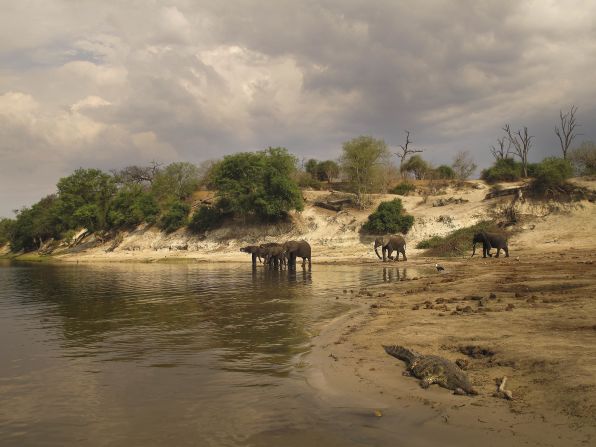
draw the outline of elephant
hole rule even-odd
[[[285,253],[284,246],[280,244],[276,243],[268,243],[260,246],[261,252],[265,260],[265,264],[272,266],[276,268],[279,266],[285,266]]]
[[[483,243],[483,258],[486,258],[486,256],[492,257],[490,250],[496,247],[497,251],[496,257],[498,258],[500,253],[501,248],[505,253],[505,257],[509,257],[509,253],[507,241],[506,237],[502,235],[491,233],[487,233],[483,231],[482,232],[476,233],[473,238],[473,249],[472,258],[475,254],[476,243]]]
[[[301,257],[303,261],[302,262],[303,269],[305,266],[307,258],[308,262],[309,270],[311,267],[311,247],[309,243],[303,240],[301,241],[288,241],[283,244],[284,252],[288,262],[288,268],[295,268],[296,264],[296,258]]]
[[[253,246],[247,246],[240,248],[240,252],[248,253],[252,254],[252,262],[253,266],[257,266],[256,265],[257,258],[262,263],[263,251],[261,247],[252,245]]]
[[[380,237],[375,240],[374,245],[374,249],[377,256],[385,262],[386,260],[386,256],[391,260],[393,260],[392,253],[395,250],[397,253],[395,258],[395,262],[399,260],[399,253],[403,254],[403,260],[407,262],[407,258],[405,252],[406,243],[404,239],[400,234],[395,236],[385,237]],[[382,251],[383,257],[380,256],[377,249],[380,245],[382,247]]]

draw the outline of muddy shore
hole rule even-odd
[[[525,253],[523,258],[440,260],[446,271],[415,276],[403,271],[409,266],[410,271],[434,265],[433,259],[388,263],[384,270],[385,284],[365,290],[338,291],[338,299],[354,305],[356,310],[328,324],[313,342],[311,384],[321,390],[322,396],[359,403],[401,424],[413,434],[425,430],[419,445],[439,443],[450,445],[528,445],[551,446],[590,445],[596,440],[596,260],[593,250],[570,250],[566,252],[547,252]],[[468,364],[467,373],[480,394],[476,397],[457,396],[435,384],[425,391],[415,378],[402,376],[405,364],[384,353],[381,344],[400,344],[422,353],[439,355],[452,360],[462,359]],[[513,401],[493,396],[496,389],[495,378],[508,377],[507,388],[513,393]]]

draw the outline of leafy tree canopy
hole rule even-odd
[[[200,171],[194,164],[186,162],[177,162],[169,165],[165,168],[157,173],[154,178],[152,184],[152,192],[159,201],[168,202],[174,199],[180,200],[184,200],[191,196],[198,186],[201,180]]]
[[[273,220],[281,218],[293,209],[301,211],[303,207],[301,192],[293,179],[293,175],[296,169],[296,158],[287,152],[286,148],[269,148],[265,151],[240,153],[227,156],[213,168],[211,176],[212,181],[217,189],[218,205],[225,212],[229,212],[242,216],[254,215],[259,218]]]

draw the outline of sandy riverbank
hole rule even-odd
[[[591,445],[596,439],[596,279],[596,256],[593,250],[571,250],[564,252],[526,252],[522,258],[478,259],[440,262],[446,267],[446,274],[434,273],[404,280],[404,268],[427,265],[427,260],[386,265],[386,284],[361,292],[338,293],[339,299],[357,306],[356,310],[328,325],[314,341],[311,383],[332,401],[356,402],[371,409],[380,409],[383,416],[411,431],[415,445],[527,445],[554,446]],[[402,376],[404,364],[384,353],[381,344],[401,344],[422,353],[441,355],[451,360],[464,359],[469,363],[467,373],[480,393],[477,397],[456,396],[436,385],[427,390],[420,388],[416,379]],[[506,375],[514,398],[511,402],[491,395],[496,390],[495,379]],[[488,354],[475,358],[463,354],[459,349],[467,346],[481,347]]]

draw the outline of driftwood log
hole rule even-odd
[[[484,200],[492,199],[492,198],[505,196],[512,195],[516,195],[521,196],[523,191],[529,187],[525,185],[523,186],[517,187],[498,190],[491,191],[485,196]]]

